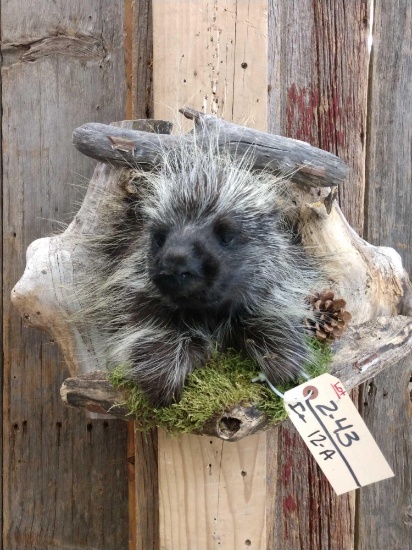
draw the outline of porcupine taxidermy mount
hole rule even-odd
[[[113,195],[107,205],[105,233],[80,241],[90,256],[90,269],[85,269],[79,281],[79,299],[84,304],[94,302],[79,313],[87,327],[95,326],[102,337],[101,352],[111,370],[121,364],[126,379],[136,381],[154,406],[168,405],[180,399],[186,377],[194,368],[204,366],[215,351],[234,349],[252,358],[273,384],[297,377],[310,353],[303,321],[309,314],[307,299],[313,289],[324,288],[320,274],[282,227],[284,220],[280,210],[282,181],[266,171],[254,174],[253,157],[237,159],[224,152],[219,153],[213,143],[217,136],[210,135],[207,148],[194,135],[176,141],[173,147],[159,149],[159,170],[131,172],[130,181]]]
[[[232,347],[250,355],[273,382],[298,374],[308,353],[302,322],[308,315],[307,299],[311,292],[324,290],[326,284],[345,299],[355,326],[382,316],[409,315],[411,285],[398,256],[392,249],[371,247],[350,229],[333,199],[335,186],[346,177],[346,166],[333,155],[297,141],[250,130],[187,109],[183,112],[197,122],[195,134],[176,136],[90,124],[75,130],[74,144],[87,155],[123,168],[98,165],[81,210],[63,235],[34,242],[28,252],[28,269],[13,291],[14,301],[30,324],[49,330],[60,343],[74,374],[121,363],[130,377],[136,380],[154,404],[168,404],[179,397],[186,376],[194,367],[203,365],[216,347]],[[63,267],[60,286],[27,294],[25,284],[41,267],[53,270],[56,259]],[[284,210],[297,230],[303,246],[293,244],[285,223]],[[289,192],[280,191],[279,180],[273,173],[290,173]],[[150,121],[140,121],[140,128],[149,130]],[[151,122],[157,131],[168,124]],[[44,312],[33,316],[33,310]]]

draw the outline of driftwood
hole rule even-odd
[[[206,148],[210,144],[209,137],[217,134],[218,147],[228,150],[233,154],[239,155],[252,154],[255,169],[271,170],[277,173],[290,173],[290,180],[309,186],[320,187],[337,185],[343,181],[347,175],[348,169],[344,162],[334,155],[298,140],[270,134],[247,128],[222,120],[211,115],[203,115],[191,109],[181,109],[184,115],[195,120],[197,140],[205,142]],[[76,148],[84,154],[99,161],[119,166],[150,169],[157,165],[159,148],[173,147],[177,140],[182,138],[176,136],[121,129],[97,123],[88,123],[75,130],[73,134],[73,142]]]
[[[277,172],[286,170],[291,176],[289,213],[299,228],[303,245],[309,254],[320,258],[326,269],[330,288],[347,302],[346,308],[352,315],[352,330],[336,352],[334,368],[350,389],[391,364],[388,358],[394,350],[397,360],[410,349],[410,320],[397,315],[410,316],[412,309],[412,287],[399,256],[393,249],[372,246],[359,237],[348,224],[335,201],[335,186],[343,180],[347,172],[345,164],[333,155],[302,142],[245,128],[185,108],[184,115],[195,119],[197,139],[208,145],[208,139],[218,129],[218,146],[230,150],[232,154],[253,154],[256,169],[269,169]],[[177,137],[170,135],[170,122],[141,120],[118,123],[114,126],[87,124],[73,132],[75,145],[82,153],[105,162],[97,166],[81,208],[65,232],[60,235],[35,241],[28,249],[25,273],[12,291],[12,298],[27,324],[47,331],[59,343],[73,378],[66,381],[63,393],[68,404],[81,406],[93,412],[108,412],[114,416],[127,417],[127,409],[112,405],[123,401],[120,394],[109,387],[104,374],[104,367],[96,352],[97,336],[73,321],[73,314],[80,309],[74,290],[77,277],[88,260],[87,252],[79,247],[77,236],[83,233],[94,234],[105,230],[104,208],[108,190],[127,184],[130,168],[155,169],[160,139],[164,146],[173,146]],[[205,432],[229,440],[238,439],[263,427],[265,420],[252,409],[246,410],[240,406],[225,413],[225,418],[211,419]],[[383,325],[377,318],[386,317]]]
[[[407,355],[412,350],[412,318],[403,316],[387,318],[383,317],[374,321],[349,330],[344,338],[336,346],[330,372],[341,380],[348,391],[371,378]],[[62,399],[67,405],[84,408],[90,412],[107,413],[125,420],[140,420],[131,413],[126,404],[129,391],[116,389],[109,383],[105,372],[99,371],[72,378],[66,379],[61,389]],[[261,430],[273,426],[267,416],[252,406],[238,404],[216,415],[207,422],[202,430],[203,434],[215,436],[228,441],[235,441]]]

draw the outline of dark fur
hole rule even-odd
[[[102,335],[102,348],[110,366],[124,365],[127,376],[136,381],[154,405],[167,405],[180,398],[186,376],[195,368],[203,366],[215,349],[233,348],[253,358],[273,383],[297,376],[310,354],[302,321],[307,315],[307,297],[321,278],[299,247],[292,243],[292,235],[287,231],[279,204],[282,196],[281,184],[268,174],[253,174],[246,161],[238,162],[182,141],[181,148],[164,154],[161,171],[140,175],[140,192],[134,196],[120,195],[112,198],[114,215],[109,215],[109,230],[89,245],[93,269],[83,282],[95,296],[95,304],[83,313],[86,323],[96,323]]]

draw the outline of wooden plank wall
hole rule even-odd
[[[375,0],[374,37],[371,60],[371,76],[368,109],[368,118],[366,171],[367,191],[365,237],[374,244],[393,246],[402,255],[405,266],[412,275],[412,109],[412,5],[410,0],[389,1],[385,0]],[[357,517],[358,527],[356,549],[412,548],[412,393],[412,355],[391,368],[390,372],[380,374],[364,386],[360,401],[364,418],[378,441],[394,471],[395,478],[364,488],[358,495]]]
[[[34,239],[60,229],[53,220],[68,222],[82,194],[80,187],[92,173],[93,164],[70,147],[72,129],[86,121],[105,121],[153,116],[152,59],[152,0],[106,2],[73,0],[62,7],[43,0],[1,0],[2,65],[3,259],[4,336],[3,433],[3,548],[10,549],[124,550],[128,547],[127,456],[133,485],[133,439],[127,452],[127,425],[117,421],[88,421],[81,412],[61,407],[58,387],[67,374],[55,346],[47,336],[26,327],[9,305],[9,291],[23,270],[25,248]],[[374,44],[369,71],[366,38],[368,33],[370,0],[353,0],[343,3],[326,0],[268,1],[269,38],[268,130],[305,140],[343,156],[353,170],[339,196],[350,223],[371,242],[393,246],[401,252],[408,268],[412,270],[411,179],[411,6],[409,0],[375,0]],[[325,550],[410,548],[412,524],[411,436],[410,421],[412,410],[409,388],[412,357],[363,387],[359,401],[365,418],[394,469],[396,477],[345,496],[335,497],[290,425],[271,432],[266,437],[267,490],[275,497],[267,499],[266,550]],[[188,98],[176,91],[172,104],[159,95],[156,114],[169,118],[175,114],[169,108],[187,102],[259,127],[261,109],[232,109],[234,97],[229,73],[219,73],[217,62],[226,54],[220,47],[225,41],[214,18],[219,8],[221,20],[235,10],[240,21],[250,21],[251,1],[206,2],[213,24],[198,41],[207,49],[208,80],[200,82],[197,74],[190,74],[190,85],[198,88]],[[130,549],[158,548],[158,528],[151,491],[156,493],[156,437],[138,438],[136,442],[137,477],[152,482],[152,489],[145,492],[136,487],[136,517],[132,514],[132,529],[143,535],[130,541]],[[233,67],[248,51],[241,42],[241,22],[235,30],[238,42],[224,62]],[[190,22],[200,21],[201,14],[189,6],[185,13]],[[248,74],[266,53],[254,50]],[[183,64],[175,78],[182,92],[183,75]],[[214,104],[214,94],[225,99],[222,104]],[[236,72],[242,80],[245,70]],[[156,1],[158,10],[165,2]]]
[[[3,545],[6,550],[38,549],[97,550],[124,550],[128,544],[126,445],[126,424],[120,421],[88,421],[82,412],[65,408],[60,402],[59,387],[67,373],[55,345],[47,335],[26,327],[17,313],[10,307],[9,293],[24,268],[26,247],[36,238],[61,230],[60,222],[69,222],[93,169],[93,163],[81,156],[71,145],[71,131],[88,120],[108,123],[124,118],[125,94],[123,25],[124,11],[123,0],[107,2],[75,0],[62,4],[41,0],[1,0],[1,24],[3,65],[2,80],[3,229],[4,317],[4,398],[3,415],[4,437]]]

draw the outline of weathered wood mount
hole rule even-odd
[[[348,224],[335,200],[337,186],[347,175],[347,166],[334,155],[303,142],[248,129],[189,109],[183,109],[181,113],[195,121],[196,138],[208,148],[212,139],[217,148],[229,150],[232,155],[252,155],[255,169],[289,174],[290,184],[289,214],[299,229],[303,246],[325,266],[330,288],[347,302],[346,309],[352,314],[352,324],[343,339],[334,345],[334,356],[331,372],[339,377],[349,390],[408,355],[412,346],[412,286],[399,256],[393,249],[372,246],[358,236]],[[47,331],[59,344],[72,376],[63,385],[61,392],[64,402],[72,406],[81,407],[93,413],[105,414],[131,420],[130,412],[125,405],[126,391],[116,390],[108,383],[101,360],[96,352],[97,336],[73,320],[80,307],[74,289],[78,274],[87,261],[87,253],[78,245],[79,235],[104,232],[104,210],[109,191],[125,183],[125,176],[131,168],[155,169],[159,156],[159,148],[172,147],[179,137],[171,135],[171,124],[164,121],[140,120],[116,123],[110,126],[90,122],[74,131],[74,145],[84,154],[100,161],[96,168],[80,210],[63,234],[34,241],[28,249],[26,270],[12,292],[12,300],[27,324]],[[253,407],[239,404],[208,420],[203,432],[231,442],[268,427],[268,419]]]

